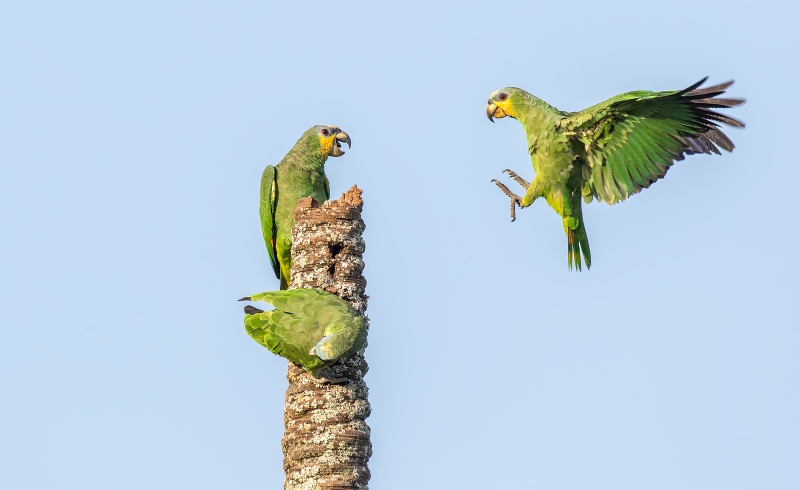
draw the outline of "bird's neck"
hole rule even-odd
[[[543,101],[527,93],[528,97],[525,98],[517,111],[517,118],[525,128],[528,133],[532,131],[537,133],[553,126],[562,117],[557,110]]]
[[[552,136],[558,122],[563,117],[554,107],[550,106],[536,97],[531,96],[525,102],[517,113],[517,118],[524,128],[528,142],[529,152],[538,146],[539,139],[543,136],[549,135]]]
[[[301,168],[306,171],[311,172],[324,172],[324,164],[326,160],[320,153],[318,149],[311,149],[294,147],[287,156],[287,160],[291,161],[292,165]]]

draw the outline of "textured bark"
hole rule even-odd
[[[369,426],[364,421],[370,414],[367,387],[363,380],[368,368],[363,356],[365,347],[358,352],[339,361],[328,369],[332,376],[348,378],[348,382],[340,384],[320,384],[295,363],[289,362],[287,377],[289,384],[287,391],[284,412],[285,433],[282,442],[286,490],[324,490],[367,489],[370,476],[367,463],[372,451]],[[293,261],[290,288],[317,288],[336,294],[351,304],[366,321],[367,297],[365,293],[366,280],[362,277],[364,244],[361,235],[365,227],[361,217],[362,203],[361,190],[354,186],[339,199],[319,205],[310,198],[300,200],[296,209],[292,248]]]

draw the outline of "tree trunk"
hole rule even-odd
[[[348,378],[348,382],[340,384],[320,384],[297,365],[288,361],[288,382],[284,412],[285,433],[282,441],[286,490],[326,490],[367,489],[370,476],[367,463],[372,451],[369,426],[365,422],[371,411],[367,398],[368,390],[363,378],[369,368],[363,357],[365,346],[360,351],[339,361],[329,368],[332,376]],[[336,294],[351,304],[366,321],[367,297],[365,293],[366,280],[362,277],[364,244],[361,235],[365,227],[361,217],[362,203],[361,190],[354,186],[339,199],[319,205],[310,198],[300,200],[295,211],[295,225],[293,230],[291,279],[290,288],[317,288]]]

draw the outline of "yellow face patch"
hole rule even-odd
[[[497,105],[498,109],[503,112],[505,116],[509,116],[516,119],[516,112],[514,108],[510,98],[509,98],[504,101],[495,101],[495,105]],[[498,116],[499,118],[499,113]]]
[[[323,156],[327,157],[332,153],[334,145],[336,144],[336,136],[339,131],[338,126],[324,126],[319,129],[318,136],[320,144],[320,150]],[[322,133],[328,133],[327,136]]]
[[[328,156],[332,151],[334,145],[335,135],[334,133],[329,136],[325,136],[320,134],[318,136],[320,144],[321,152],[324,156]]]
[[[514,118],[516,118],[516,112],[514,109],[512,101],[510,96],[506,96],[508,97],[503,100],[497,95],[503,90],[498,90],[491,94],[490,99],[493,104],[498,108],[493,117],[501,118],[507,116]]]

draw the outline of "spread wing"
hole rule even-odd
[[[726,99],[718,98],[734,81],[698,90],[704,79],[684,90],[667,92],[636,91],[620,95],[582,111],[570,114],[559,123],[573,143],[573,149],[582,165],[582,193],[586,202],[594,198],[611,204],[622,201],[663,177],[674,162],[694,153],[720,154],[720,148],[730,152],[735,146],[720,128],[720,123],[739,128],[744,127],[744,123],[712,110],[733,107],[742,103],[744,99]]]
[[[266,167],[262,175],[260,194],[260,218],[263,235],[271,264],[276,277],[280,279],[280,266],[277,259],[276,244],[275,245],[276,235],[275,213],[278,193],[277,187],[276,170],[272,165]]]

